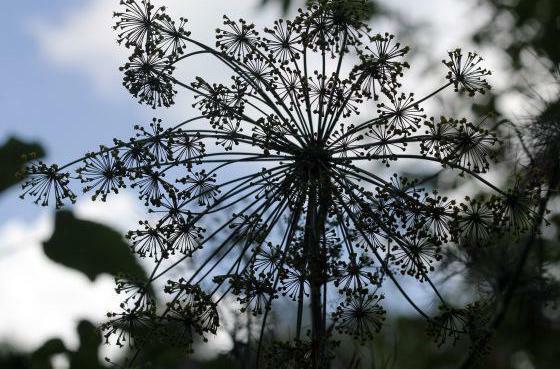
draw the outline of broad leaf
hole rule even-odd
[[[43,148],[38,143],[27,143],[19,140],[19,139],[12,137],[7,140],[0,148],[0,192],[3,191],[19,182],[16,173],[21,170],[25,163],[32,157],[39,158],[45,155]]]
[[[125,274],[140,278],[145,277],[145,273],[136,260],[120,233],[106,226],[93,222],[76,219],[70,211],[59,211],[56,216],[54,233],[50,239],[43,244],[45,253],[51,260],[80,271],[87,275],[92,282],[99,274],[106,273],[114,275]]]

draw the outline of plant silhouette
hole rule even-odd
[[[481,247],[505,232],[518,233],[530,229],[537,214],[534,187],[523,182],[503,191],[485,179],[498,143],[487,118],[474,124],[465,119],[427,116],[421,104],[449,88],[468,98],[487,92],[489,71],[482,67],[479,55],[458,49],[450,51],[443,64],[442,86],[422,98],[402,91],[401,80],[409,64],[403,59],[409,50],[388,34],[375,34],[366,23],[367,1],[324,0],[314,3],[291,20],[279,20],[259,34],[251,22],[224,17],[224,27],[216,31],[216,45],[208,45],[191,38],[186,19],[172,20],[162,8],[156,8],[147,0],[123,0],[116,14],[118,41],[132,53],[121,69],[124,74],[123,86],[140,102],[155,108],[172,106],[179,89],[192,92],[199,113],[170,128],[157,118],[146,126],[135,125],[135,135],[61,166],[36,162],[27,168],[23,194],[44,205],[76,201],[71,182],[81,182],[84,192],[101,201],[127,187],[137,191],[151,216],[127,234],[133,253],[153,261],[154,267],[148,278],[118,278],[116,291],[124,297],[120,311],[110,313],[102,327],[106,341],[137,350],[126,365],[133,365],[143,345],[157,338],[191,351],[196,335],[205,340],[220,328],[220,310],[235,298],[240,310],[258,317],[260,326],[256,359],[259,367],[327,368],[337,347],[337,335],[347,335],[365,344],[382,328],[386,314],[383,291],[386,283],[393,283],[401,295],[427,321],[428,333],[438,344],[469,336],[473,352],[484,352],[489,304],[476,300],[462,307],[446,299],[429,277],[442,257],[442,250],[460,242]],[[413,180],[388,171],[404,162],[437,165],[452,175],[471,178],[492,193],[486,197],[449,198]],[[175,69],[184,61],[208,55],[233,74],[230,80],[219,84],[197,76],[190,84],[179,78]],[[294,336],[288,341],[264,340],[270,311],[283,301],[295,303]],[[434,318],[421,309],[401,284],[404,277],[426,284],[440,302],[442,312]],[[155,304],[154,287],[160,284],[165,305]],[[304,321],[304,306],[310,307],[310,323]],[[217,214],[223,220],[209,228]],[[187,273],[179,267],[192,264]]]

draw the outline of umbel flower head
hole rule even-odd
[[[421,310],[401,285],[403,277],[428,284],[443,307],[450,307],[429,276],[436,270],[442,251],[468,238],[469,244],[483,247],[496,232],[525,228],[534,212],[530,194],[524,188],[503,192],[483,177],[489,169],[497,138],[484,122],[472,123],[465,119],[427,116],[421,104],[446,89],[465,91],[471,96],[489,89],[480,57],[454,49],[444,63],[448,80],[424,98],[402,90],[401,79],[409,65],[404,59],[409,49],[396,42],[392,34],[375,34],[363,20],[365,1],[319,0],[291,20],[279,20],[261,32],[251,22],[224,17],[223,27],[216,31],[216,45],[207,45],[191,38],[185,18],[176,23],[161,8],[157,9],[147,0],[122,0],[117,16],[118,41],[133,51],[130,60],[123,67],[125,86],[139,101],[153,107],[170,106],[179,90],[191,91],[198,113],[171,127],[156,119],[145,127],[135,126],[136,134],[62,167],[33,166],[24,192],[46,205],[48,196],[54,196],[57,204],[70,197],[68,168],[75,164],[85,192],[102,201],[126,186],[137,191],[151,216],[128,234],[132,252],[155,263],[145,284],[119,282],[118,290],[128,292],[120,313],[111,313],[104,327],[107,341],[132,344],[141,349],[146,331],[184,343],[188,351],[194,337],[215,334],[220,324],[220,310],[236,302],[240,311],[260,317],[261,342],[272,309],[292,303],[297,310],[292,343],[273,343],[271,347],[299,347],[309,368],[326,368],[338,335],[347,335],[363,343],[373,338],[385,321],[384,303],[392,298],[382,292],[388,282],[428,321],[431,334],[441,339],[469,333],[467,329],[457,329]],[[470,177],[493,194],[484,199],[454,199],[423,187],[419,182],[386,172],[402,162],[438,164],[449,175]],[[179,79],[174,72],[187,59],[209,57],[233,75],[228,81],[210,81],[199,75],[189,83]],[[144,295],[162,283],[167,301],[160,308]],[[311,308],[310,322],[302,318],[305,305]],[[142,339],[134,339],[139,326]]]

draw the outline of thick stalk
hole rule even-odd
[[[330,199],[328,182],[319,170],[319,173],[312,171],[316,173],[310,173],[308,195],[308,208],[306,220],[304,239],[304,248],[308,265],[308,278],[310,286],[311,333],[311,357],[313,369],[323,369],[328,367],[326,360],[326,334],[324,310],[322,294],[322,290],[325,282],[326,268],[326,258],[325,251],[321,243],[321,236],[324,232],[326,224]]]

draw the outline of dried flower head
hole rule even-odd
[[[364,21],[365,1],[320,0],[289,21],[279,20],[261,34],[251,22],[224,17],[224,27],[217,30],[214,47],[192,39],[183,18],[176,25],[165,13],[165,8],[156,9],[147,1],[123,0],[124,10],[117,13],[118,40],[134,51],[129,62],[123,66],[125,87],[141,102],[154,107],[170,105],[177,90],[192,91],[198,114],[170,128],[158,120],[136,128],[137,134],[72,163],[82,163],[78,172],[86,187],[102,199],[126,186],[136,191],[155,220],[140,222],[140,228],[129,233],[132,251],[155,262],[147,286],[167,277],[169,300],[158,314],[147,313],[141,298],[127,299],[124,312],[111,316],[106,326],[107,338],[115,334],[118,344],[132,340],[122,333],[121,327],[142,325],[150,317],[153,328],[168,320],[177,323],[169,335],[191,341],[193,333],[204,336],[216,332],[219,325],[218,307],[235,300],[240,310],[258,316],[265,327],[271,309],[293,301],[297,304],[294,341],[284,345],[272,343],[273,357],[285,352],[301,352],[310,368],[325,368],[330,357],[327,353],[337,331],[365,341],[382,328],[385,313],[380,292],[386,283],[393,283],[409,303],[432,324],[445,330],[436,338],[456,337],[455,319],[431,318],[412,301],[400,282],[409,276],[427,284],[444,306],[450,306],[429,277],[437,267],[443,249],[463,239],[484,243],[492,230],[527,224],[533,215],[530,189],[522,188],[506,194],[482,176],[490,168],[496,136],[488,129],[463,119],[428,117],[421,104],[449,86],[473,95],[489,88],[478,56],[455,50],[450,53],[448,81],[423,98],[402,91],[401,79],[409,64],[403,59],[408,50],[388,34],[374,34]],[[472,178],[494,194],[490,199],[477,201],[449,198],[414,181],[386,171],[406,160],[418,166],[436,163],[449,174]],[[42,200],[50,188],[56,188],[57,204],[69,196],[67,166],[30,168],[32,195]],[[234,74],[229,81],[214,82],[198,76],[190,83],[179,80],[173,71],[180,62],[206,55]],[[303,306],[310,303],[309,338],[304,338]],[[378,108],[376,113],[367,109],[374,101]],[[183,276],[180,267],[189,265],[189,272]],[[337,330],[327,329],[331,318]]]

